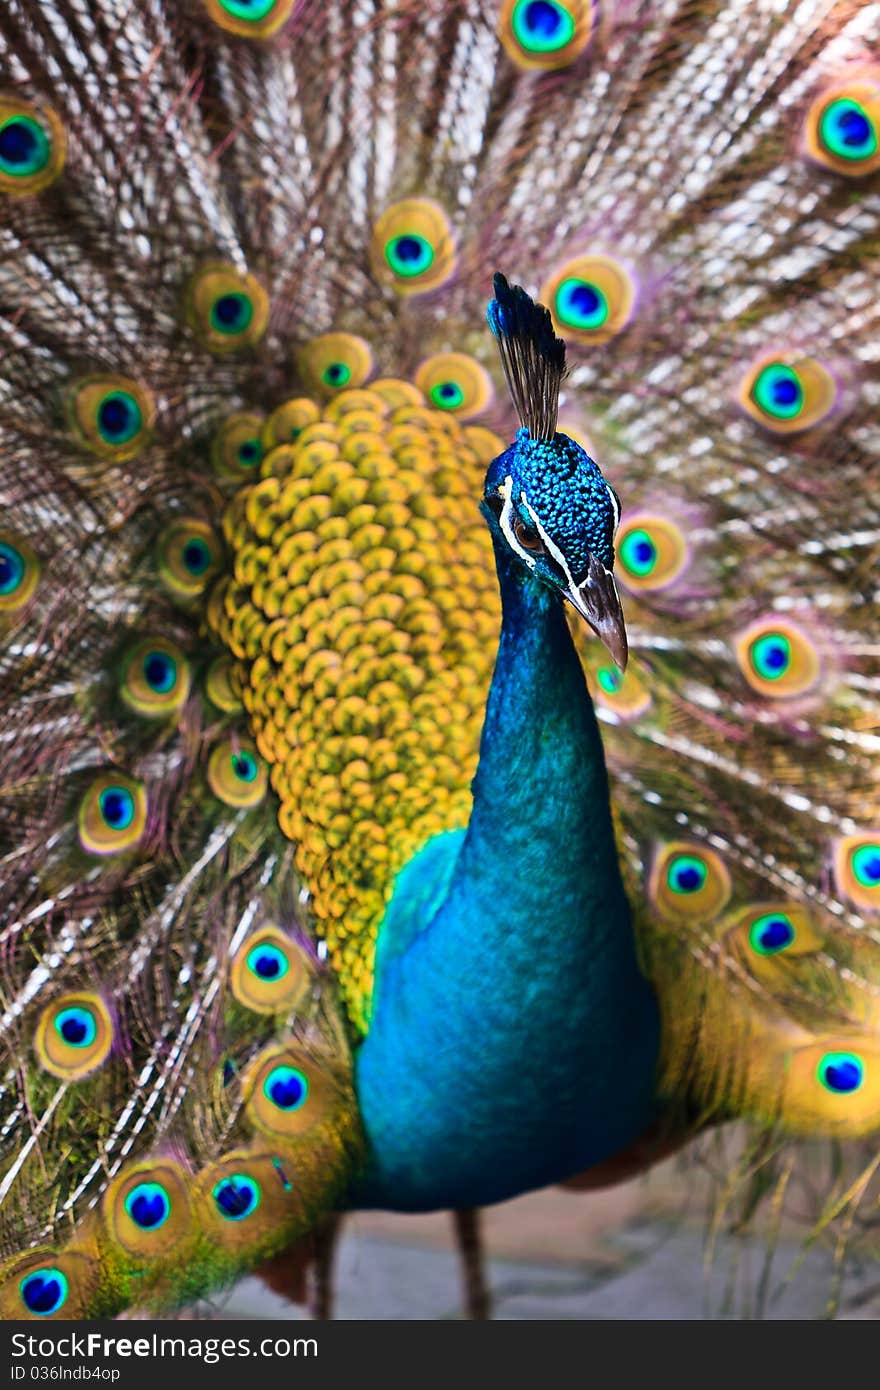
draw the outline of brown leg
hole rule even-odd
[[[480,1212],[478,1208],[456,1210],[453,1215],[458,1250],[461,1259],[464,1279],[466,1316],[471,1320],[488,1320],[491,1316],[491,1295],[484,1274],[480,1227]]]
[[[310,1270],[308,1306],[312,1318],[316,1320],[330,1320],[333,1316],[333,1266],[337,1240],[342,1223],[342,1216],[332,1215],[319,1225],[313,1233],[314,1261]]]

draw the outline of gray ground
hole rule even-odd
[[[731,1318],[812,1319],[825,1317],[836,1284],[832,1249],[815,1245],[808,1253],[796,1239],[783,1239],[767,1269],[765,1246],[758,1240],[720,1239],[711,1262],[706,1259],[704,1213],[671,1219],[672,1206],[681,1211],[681,1192],[674,1203],[661,1175],[660,1183],[633,1182],[608,1193],[578,1194],[556,1190],[532,1194],[483,1214],[496,1319],[678,1319]],[[339,1249],[336,1275],[337,1317],[345,1319],[446,1319],[461,1317],[461,1287],[448,1216],[406,1217],[373,1212],[349,1217]],[[258,1319],[302,1318],[305,1310],[281,1299],[252,1277],[201,1314]],[[848,1261],[839,1290],[839,1317],[860,1318],[879,1316],[880,1265]]]

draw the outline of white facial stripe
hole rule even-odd
[[[512,525],[512,477],[508,476],[499,489],[499,493],[504,499],[504,505],[499,520],[504,535],[510,546],[526,563],[530,569],[535,569],[536,565],[535,557],[531,555],[517,542]]]
[[[578,588],[575,584],[565,557],[547,533],[523,492],[521,496],[521,500],[529,514],[549,554],[553,557],[563,570],[570,590],[574,592]],[[601,565],[603,572],[610,581],[619,600],[619,595],[613,573]]]
[[[560,549],[547,534],[534,510],[529,503],[524,492],[521,495],[521,500],[529,514],[542,540],[547,551],[561,567],[565,575],[569,589],[573,591],[575,587],[573,579],[565,557]]]
[[[608,490],[609,496],[614,512],[614,533],[616,534],[619,525],[621,512],[618,500],[614,492],[606,482]]]

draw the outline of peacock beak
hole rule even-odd
[[[587,622],[606,648],[617,666],[624,671],[628,656],[628,644],[621,602],[613,575],[591,553],[586,578],[579,586],[572,586],[564,590],[565,596],[577,611]]]

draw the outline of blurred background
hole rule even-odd
[[[751,1152],[746,1132],[731,1128],[658,1165],[647,1175],[596,1193],[550,1188],[481,1212],[494,1319],[820,1319],[834,1314],[840,1319],[872,1319],[880,1315],[880,1272],[874,1239],[880,1214],[874,1156],[819,1144],[776,1156]],[[336,1256],[336,1317],[346,1319],[456,1319],[463,1315],[463,1285],[452,1220],[448,1213],[409,1216],[376,1212],[346,1218]],[[188,1316],[284,1319],[308,1317],[306,1308],[283,1297],[252,1276],[223,1296],[192,1310]]]

